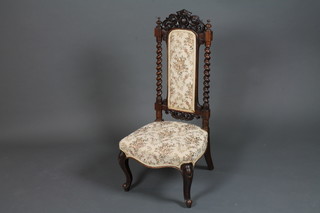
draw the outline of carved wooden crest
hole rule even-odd
[[[175,13],[177,14],[170,14],[162,23],[162,28],[167,31],[171,30],[169,29],[179,28],[186,29],[190,29],[198,33],[204,32],[205,28],[205,24],[200,20],[198,16],[194,15],[192,15],[192,13],[184,9],[182,10]]]

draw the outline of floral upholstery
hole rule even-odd
[[[180,169],[180,166],[185,163],[191,163],[195,164],[198,159],[204,154],[207,146],[208,133],[206,131],[195,125],[181,122],[169,121],[161,121],[148,124],[142,127],[121,140],[119,144],[120,150],[125,153],[127,157],[133,158],[145,165],[149,167],[159,168],[164,167],[172,167]]]
[[[196,44],[196,36],[194,32],[190,30],[185,30],[178,29],[170,31],[168,38],[168,107],[175,110],[187,112],[195,112],[195,90],[196,68],[196,53],[197,49]]]

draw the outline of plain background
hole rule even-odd
[[[320,83],[320,5],[319,1],[294,0],[272,1],[162,1],[54,0],[1,0],[0,5],[0,192],[0,211],[5,212],[124,212],[131,210],[135,212],[176,212],[183,211],[181,179],[176,171],[145,170],[134,162],[133,166],[140,182],[130,193],[121,192],[120,185],[124,177],[117,164],[118,140],[155,118],[153,106],[155,98],[155,42],[153,30],[157,16],[164,18],[180,9],[187,9],[205,21],[210,18],[213,24],[214,36],[210,101],[212,110],[211,127],[212,148],[216,169],[213,173],[201,168],[205,165],[202,161],[194,179],[194,211],[209,212],[209,208],[216,212],[320,212],[320,183],[319,158],[320,146]]]

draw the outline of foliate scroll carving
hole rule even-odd
[[[177,11],[176,14],[170,14],[162,23],[162,28],[167,31],[168,31],[175,28],[190,29],[198,33],[204,32],[205,28],[205,27],[204,23],[200,20],[198,16],[194,15],[192,15],[192,13],[184,9],[185,10]]]
[[[183,120],[187,120],[189,121],[195,119],[193,118],[199,119],[200,117],[199,115],[191,113],[183,112],[182,112],[168,109],[164,111],[166,112],[164,113],[168,114],[170,113],[173,118]]]

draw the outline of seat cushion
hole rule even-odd
[[[159,122],[154,122],[146,125],[137,130],[121,140],[119,144],[120,150],[124,152],[126,156],[134,159],[149,167],[157,168],[166,167],[172,167],[180,169],[180,166],[185,163],[191,163],[195,164],[198,159],[204,154],[207,146],[208,133],[206,131],[195,125],[181,122],[169,121],[161,121]]]

